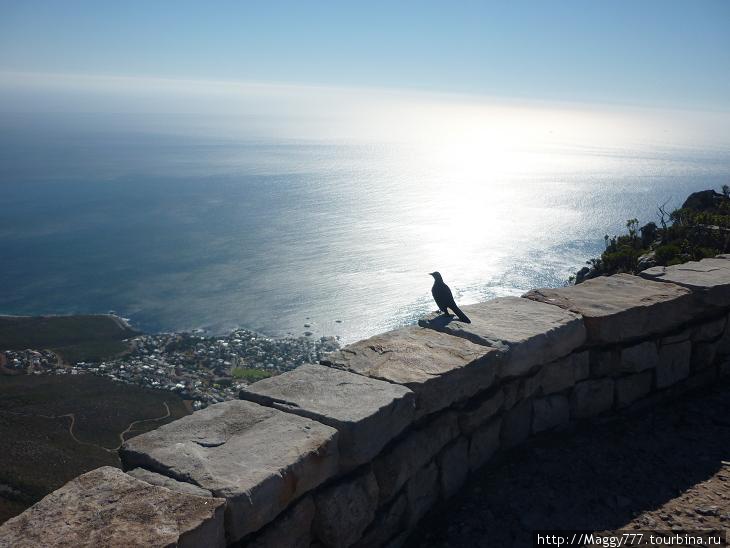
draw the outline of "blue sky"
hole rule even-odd
[[[257,2],[123,1],[0,1],[0,78],[7,81],[19,72],[285,83],[312,85],[411,89],[525,99],[730,111],[730,2],[726,0],[560,1],[356,2],[277,1]]]

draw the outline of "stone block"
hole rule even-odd
[[[459,427],[463,433],[469,435],[480,426],[495,417],[502,409],[505,400],[504,391],[501,389],[500,389],[461,411],[458,417]]]
[[[590,352],[590,365],[591,377],[598,377],[615,376],[620,372],[621,364],[621,351],[618,347],[605,350],[593,349]]]
[[[582,315],[586,326],[588,344],[614,344],[644,338],[669,331],[686,323],[695,317],[698,307],[690,289],[669,283],[657,282],[626,274],[619,274],[611,276],[590,279],[580,284],[563,288],[533,290],[525,294],[527,298],[555,305]]]
[[[443,447],[459,436],[459,429],[455,412],[448,411],[442,414],[423,426],[414,430],[388,450],[373,461],[373,467],[380,491],[380,503],[385,502],[395,495],[406,482],[421,468],[435,457]]]
[[[691,358],[690,361],[692,371],[696,371],[713,366],[716,358],[718,342],[698,342],[692,344]]]
[[[691,339],[692,331],[691,329],[685,329],[678,332],[662,337],[660,341],[661,345],[665,345],[688,341]]]
[[[466,438],[461,437],[451,444],[445,447],[438,456],[436,460],[440,473],[441,492],[444,498],[449,498],[458,492],[466,480],[468,474],[469,468],[468,452],[469,444]]]
[[[378,379],[406,386],[416,394],[416,418],[421,417],[465,400],[491,387],[494,383],[498,369],[505,355],[503,351],[478,345],[470,341],[433,330],[413,326],[390,331],[350,345],[327,356],[323,364]]]
[[[625,348],[621,351],[620,362],[621,360],[620,369],[624,372],[631,372],[636,373],[650,369],[656,368],[659,361],[659,355],[656,342],[652,341],[647,341]]]
[[[722,335],[721,336],[718,341],[717,353],[723,355],[730,355],[730,320],[728,320]]]
[[[659,266],[648,269],[639,274],[647,279],[672,283],[692,290],[705,307],[709,308],[726,307],[730,306],[730,261],[720,258],[708,258],[696,261],[670,266]]]
[[[251,540],[246,544],[247,548],[309,548],[312,541],[311,529],[315,511],[315,506],[311,496],[306,496],[285,511]]]
[[[511,409],[521,398],[521,381],[518,379],[510,381],[503,384],[501,388],[504,394],[503,408],[506,410]]]
[[[102,546],[143,546],[147,547],[216,548],[225,546],[224,527],[224,500],[218,498],[200,497],[181,493],[141,481],[113,467],[102,467],[77,477],[16,517],[12,518],[0,526],[0,546],[17,548],[56,547],[95,548]]]
[[[169,477],[141,468],[136,468],[127,472],[131,476],[139,480],[144,481],[150,484],[167,488],[181,493],[204,497],[213,497],[211,492],[190,483],[181,482]]]
[[[653,372],[649,370],[618,378],[615,381],[615,395],[617,408],[622,408],[627,406],[650,393],[652,387],[653,377]]]
[[[520,383],[520,399],[526,399],[541,394],[542,386],[542,381],[544,373],[543,370],[545,366],[540,366],[532,375],[523,377]]]
[[[440,315],[433,315],[426,319],[420,321],[419,325],[461,337],[483,346],[507,350],[507,359],[502,365],[501,377],[521,376],[536,365],[547,363],[570,353],[585,342],[585,329],[579,315],[531,300],[514,297],[503,297],[480,303],[462,307],[471,320],[469,324]]]
[[[369,468],[363,473],[326,488],[314,496],[316,510],[313,525],[313,530],[317,539],[329,547],[336,548],[345,548],[350,546],[360,539],[363,533],[373,520],[375,516],[378,503],[378,486],[374,475]]]
[[[705,342],[716,341],[724,333],[727,322],[727,318],[724,316],[721,318],[703,323],[693,328],[691,339],[694,342]]]
[[[709,367],[704,369],[693,372],[688,378],[682,381],[677,386],[681,385],[682,391],[688,391],[711,386],[716,380],[718,376],[718,369],[715,367]]]
[[[410,531],[405,531],[388,541],[384,548],[403,548],[406,544],[409,538]]]
[[[534,401],[533,410],[532,431],[536,433],[566,425],[570,419],[570,405],[567,397],[563,395],[552,395],[543,398],[539,398]]]
[[[415,396],[410,390],[403,386],[320,365],[302,365],[294,370],[255,383],[239,393],[241,398],[288,412],[310,418],[337,429],[339,433],[338,443],[341,468],[348,469],[370,461],[393,439],[412,423],[415,409]]]
[[[586,380],[576,384],[571,395],[571,416],[579,419],[591,417],[611,409],[613,405],[614,391],[614,381],[608,378],[593,380]]]
[[[573,354],[545,365],[541,370],[542,376],[541,381],[542,393],[546,395],[562,391],[573,387],[575,383],[588,377],[590,373],[589,351],[582,352]]]
[[[691,341],[686,341],[681,343],[671,344],[665,344],[660,347],[659,354],[659,363],[656,369],[656,388],[661,389],[670,386],[688,377],[690,372],[691,346]]]
[[[337,430],[309,419],[245,401],[235,400],[214,405],[127,441],[119,452],[125,468],[140,466],[177,479],[195,484],[226,500],[226,528],[228,540],[233,542],[269,523],[292,502],[338,473]]]
[[[393,538],[397,533],[402,531],[406,526],[406,513],[408,509],[408,505],[407,496],[404,490],[392,501],[379,509],[372,524],[366,531],[360,540],[355,543],[352,548],[368,548],[385,545],[389,539]]]
[[[469,448],[469,467],[471,471],[478,469],[488,462],[488,461],[499,448],[500,444],[501,418],[497,418],[479,427],[471,436]]]
[[[528,438],[531,432],[532,408],[532,400],[527,400],[518,403],[511,409],[505,413],[502,422],[501,435],[500,433],[501,443],[506,447],[511,447],[523,442]]]
[[[575,382],[589,378],[590,374],[589,351],[584,351],[584,352],[573,354],[571,357],[575,374]]]
[[[419,470],[409,481],[406,486],[406,490],[408,505],[408,521],[409,527],[414,526],[439,499],[438,469],[434,461],[427,465]]]

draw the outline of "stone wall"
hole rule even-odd
[[[238,400],[218,404],[130,440],[119,451],[126,473],[105,467],[82,475],[0,528],[0,546],[93,545],[103,537],[123,545],[178,546],[333,547],[399,546],[432,505],[457,493],[471,472],[489,462],[494,455],[535,436],[632,406],[643,406],[730,375],[730,256],[676,266],[651,268],[639,276],[619,275],[589,280],[575,287],[533,290],[522,297],[506,297],[462,308],[473,321],[471,325],[438,316],[349,345],[327,359],[251,385]]]

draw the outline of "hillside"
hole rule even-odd
[[[663,206],[657,206],[658,225],[652,221],[640,227],[638,219],[629,219],[626,224],[627,234],[612,237],[604,236],[606,248],[599,258],[592,259],[570,280],[576,283],[599,276],[621,273],[637,273],[653,266],[666,266],[710,257],[730,251],[730,187],[724,186],[722,193],[706,190],[692,193],[679,208],[667,213]]]
[[[0,376],[0,439],[6,440],[0,453],[0,523],[17,514],[50,492],[82,473],[104,465],[119,466],[116,448],[126,439],[186,415],[190,412],[180,397],[174,393],[140,388],[93,375],[20,375],[16,376]]]
[[[61,355],[66,362],[87,361],[95,361],[124,352],[128,348],[124,340],[139,334],[121,319],[112,315],[70,315],[66,316],[0,316],[0,350],[49,349]]]

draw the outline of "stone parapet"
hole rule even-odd
[[[456,494],[472,472],[530,438],[632,408],[631,412],[730,376],[730,260],[723,257],[641,273],[592,279],[573,287],[534,290],[523,297],[501,298],[463,308],[473,323],[432,315],[419,323],[348,345],[324,360],[251,385],[240,394],[241,400],[218,404],[126,441],[119,453],[127,473],[106,467],[77,478],[0,528],[0,546],[51,545],[92,545],[102,530],[109,546],[131,546],[130,538],[147,546],[168,546],[343,547],[398,546],[434,504]],[[103,518],[93,513],[95,506],[104,509]]]

